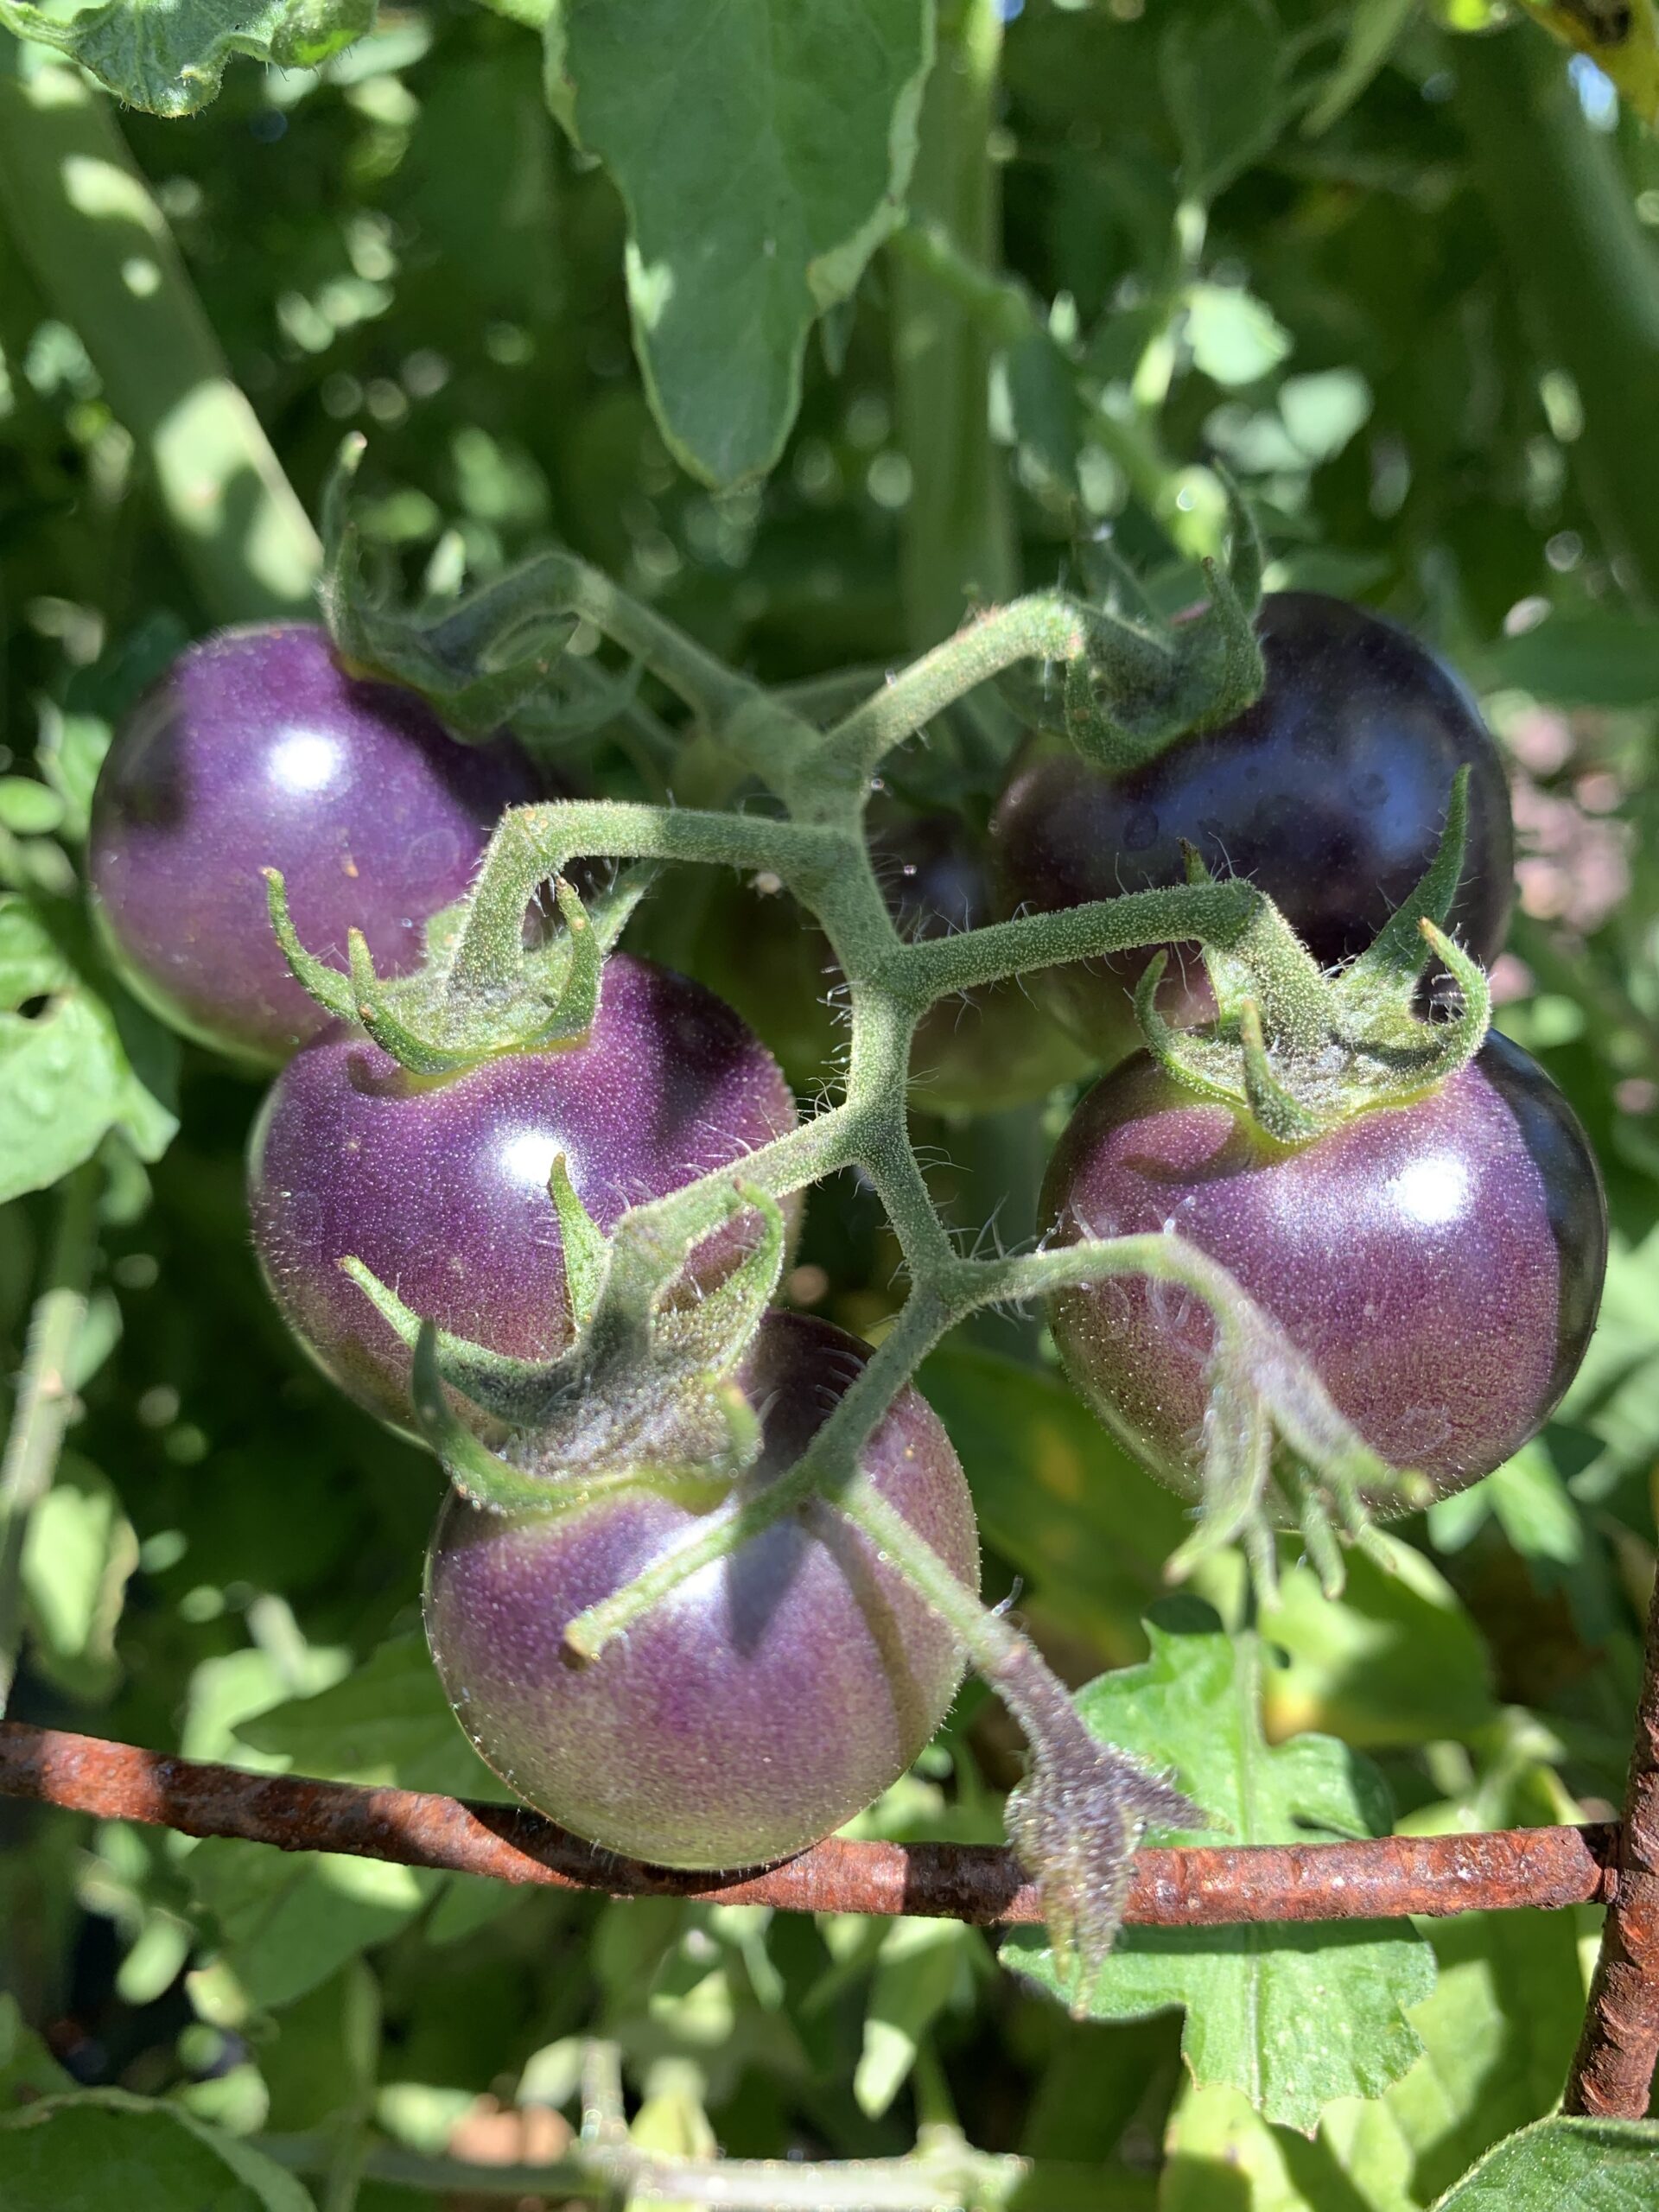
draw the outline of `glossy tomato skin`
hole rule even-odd
[[[588,1666],[574,1669],[562,1654],[563,1630],[579,1612],[626,1585],[713,1502],[641,1487],[555,1516],[501,1517],[451,1495],[435,1532],[426,1573],[426,1625],[435,1662],[461,1724],[483,1758],[518,1795],[579,1835],[623,1855],[670,1866],[710,1869],[766,1863],[796,1853],[852,1818],[907,1769],[944,1718],[961,1676],[963,1659],[947,1628],[832,1509],[810,1503],[696,1575]],[[742,1479],[760,1491],[792,1464],[865,1363],[868,1347],[813,1316],[769,1314],[741,1378],[763,1421],[764,1457]],[[931,1408],[906,1387],[866,1445],[862,1468],[970,1591],[978,1587],[978,1549],[971,1501],[957,1457]]]
[[[1520,1048],[1493,1033],[1471,1064],[1437,1091],[1403,1107],[1376,1109],[1300,1148],[1279,1148],[1231,1109],[1188,1092],[1141,1052],[1127,1060],[1084,1098],[1052,1160],[1044,1208],[1061,1242],[1173,1230],[1225,1267],[1309,1358],[1337,1406],[1384,1459],[1427,1474],[1440,1496],[1462,1489],[1497,1467],[1540,1428],[1577,1370],[1595,1319],[1605,1273],[1607,1221],[1599,1177],[1584,1132],[1557,1087]],[[1055,1335],[1070,1377],[1101,1416],[1166,1482],[1196,1496],[1211,1326],[1205,1306],[1181,1290],[1135,1277],[1060,1294],[1051,1311]]]
[[[394,1426],[409,1427],[409,1353],[337,1262],[355,1255],[418,1314],[494,1351],[527,1359],[556,1355],[569,1334],[558,1224],[547,1183],[554,1156],[563,1153],[579,1197],[606,1230],[630,1206],[734,1160],[794,1125],[794,1103],[772,1057],[732,1010],[697,982],[620,953],[605,963],[600,1012],[586,1041],[562,1051],[500,1057],[448,1079],[413,1078],[359,1032],[337,1025],[296,1054],[271,1089],[250,1141],[249,1197],[257,1254],[273,1297],[295,1333],[348,1395]],[[694,1276],[705,1283],[723,1270],[753,1233],[748,1215],[700,1247]]]
[[[99,775],[92,810],[88,863],[96,914],[134,989],[168,1021],[208,1045],[261,1065],[279,1063],[329,1019],[291,976],[270,929],[262,868],[283,871],[296,926],[310,951],[343,968],[349,928],[361,927],[382,973],[404,973],[420,962],[425,921],[465,893],[501,811],[543,795],[531,763],[510,740],[469,747],[452,737],[414,691],[347,675],[319,626],[283,622],[226,630],[188,649],[141,701],[118,733]]]
[[[845,1052],[849,1032],[834,1011],[833,995],[844,987],[830,947],[817,926],[786,894],[763,895],[745,885],[717,895],[700,936],[698,962],[773,1046],[792,1081],[804,1090],[823,1085]],[[922,1110],[943,1114],[993,1112],[1027,1103],[1085,1073],[1090,1064],[1018,982],[1012,980],[939,1001],[918,1024],[911,1060],[911,1104]],[[988,857],[960,817],[938,813],[888,819],[870,840],[873,866],[898,930],[912,941],[940,938],[996,919]]]
[[[1183,840],[1194,845],[1214,872],[1249,877],[1272,898],[1324,966],[1362,952],[1426,872],[1437,847],[1456,770],[1471,769],[1465,868],[1451,925],[1473,955],[1489,964],[1503,945],[1511,902],[1513,837],[1503,766],[1472,698],[1457,677],[1407,633],[1368,611],[1316,594],[1285,593],[1264,598],[1257,623],[1268,671],[1264,691],[1251,709],[1217,731],[1184,737],[1143,769],[1115,777],[1091,766],[1068,747],[1034,745],[1016,768],[993,819],[992,846],[1005,910],[1042,912],[1184,880]],[[1148,956],[1071,963],[1032,979],[1058,1020],[1109,1062],[1137,1043],[1128,995]],[[1199,963],[1189,957],[1190,992],[1172,982],[1166,1012],[1178,1021],[1198,1018],[1208,1002]]]

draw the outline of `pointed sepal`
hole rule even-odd
[[[516,1359],[441,1329],[436,1332],[436,1358],[443,1380],[496,1421],[507,1425],[523,1425],[539,1418],[563,1381],[563,1369],[559,1362],[540,1363]],[[339,1261],[340,1268],[369,1300],[382,1318],[412,1353],[418,1341],[424,1322],[359,1258],[353,1255]]]
[[[524,1472],[488,1450],[449,1405],[439,1363],[437,1331],[429,1320],[419,1325],[414,1348],[411,1382],[411,1402],[422,1436],[439,1459],[454,1486],[475,1504],[497,1514],[547,1510],[558,1502],[547,1479]]]
[[[1349,990],[1356,996],[1408,1007],[1422,975],[1427,955],[1421,924],[1426,919],[1441,932],[1446,929],[1463,874],[1467,844],[1469,769],[1465,764],[1454,775],[1445,822],[1433,860],[1409,896],[1393,914],[1370,945],[1351,963],[1345,975]]]
[[[569,1313],[578,1332],[588,1326],[601,1294],[609,1268],[611,1243],[585,1208],[571,1179],[566,1157],[562,1154],[555,1156],[550,1174],[549,1190],[560,1224],[562,1261]]]
[[[262,870],[266,884],[268,912],[273,931],[291,971],[313,999],[336,1019],[353,1023],[357,1018],[356,1000],[349,980],[309,953],[299,938],[290,915],[283,874],[271,867]]]

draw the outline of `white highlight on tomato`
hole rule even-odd
[[[1410,1219],[1426,1227],[1441,1226],[1458,1219],[1466,1209],[1470,1195],[1467,1166],[1452,1154],[1431,1154],[1412,1163],[1390,1180],[1388,1195],[1396,1208]]]

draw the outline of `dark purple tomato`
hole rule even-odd
[[[641,1485],[560,1514],[501,1517],[450,1496],[435,1533],[426,1574],[426,1624],[433,1655],[459,1721],[480,1755],[518,1795],[575,1834],[618,1853],[664,1866],[714,1870],[772,1861],[799,1851],[861,1812],[906,1770],[938,1729],[959,1682],[963,1660],[948,1629],[866,1539],[823,1503],[810,1503],[693,1577],[586,1667],[572,1667],[562,1652],[563,1632],[578,1613],[623,1587],[710,1510],[719,1496]],[[795,1462],[867,1361],[867,1347],[824,1320],[775,1312],[767,1317],[740,1378],[763,1424],[763,1457],[741,1479],[745,1491],[760,1491]],[[913,1388],[901,1391],[864,1448],[863,1471],[971,1591],[978,1588],[978,1544],[969,1491],[941,1423]]]
[[[270,927],[262,868],[282,870],[296,929],[311,952],[343,968],[349,928],[361,927],[382,973],[404,973],[419,963],[426,920],[465,892],[502,810],[542,795],[530,762],[509,740],[468,747],[452,737],[414,691],[346,674],[321,626],[291,622],[225,630],[185,651],[119,729],[99,776],[88,857],[95,911],[134,989],[168,1021],[213,1046],[263,1063],[279,1062],[328,1020],[291,975]]]
[[[1471,768],[1465,868],[1450,925],[1476,957],[1489,963],[1503,945],[1511,900],[1513,836],[1503,767],[1473,699],[1457,677],[1406,632],[1365,610],[1315,594],[1269,594],[1257,619],[1268,676],[1257,702],[1223,729],[1182,738],[1147,766],[1116,777],[1089,765],[1070,748],[1039,741],[1021,759],[993,817],[992,847],[1004,910],[1044,912],[1184,880],[1183,840],[1195,846],[1214,872],[1249,877],[1273,899],[1323,966],[1362,952],[1425,873],[1437,849],[1457,769]],[[1147,953],[1056,968],[1030,980],[1067,1029],[1109,1061],[1137,1042],[1129,999]],[[1209,1002],[1200,963],[1187,957],[1188,993],[1172,977],[1166,1011],[1178,1022],[1198,1018]]]
[[[798,1088],[817,1087],[829,1078],[849,1034],[828,1002],[842,980],[827,941],[787,894],[764,895],[745,885],[717,893],[700,936],[697,962],[773,1047]],[[1025,1103],[1084,1073],[1090,1065],[1016,981],[941,1001],[922,1019],[911,1060],[912,1105],[935,1112],[990,1112]],[[871,839],[872,861],[896,925],[912,941],[946,936],[995,919],[988,860],[965,823],[954,814],[940,813],[888,822]]]
[[[1290,1150],[1272,1144],[1243,1116],[1185,1090],[1143,1053],[1129,1058],[1084,1098],[1055,1153],[1045,1191],[1045,1212],[1063,1242],[1173,1230],[1227,1268],[1312,1362],[1335,1404],[1385,1460],[1427,1474],[1440,1496],[1462,1489],[1500,1465],[1539,1429],[1577,1370],[1596,1317],[1606,1260],[1605,1206],[1594,1158],[1570,1106],[1542,1070],[1509,1040],[1493,1033],[1473,1061],[1438,1090],[1405,1106],[1367,1110],[1334,1133]],[[1181,1289],[1134,1276],[1058,1295],[1051,1316],[1067,1373],[1103,1418],[1171,1485],[1195,1495],[1212,1325],[1202,1301]]]
[[[794,1103],[772,1058],[733,1011],[697,982],[622,954],[605,964],[600,1013],[586,1040],[567,1049],[497,1058],[448,1079],[412,1077],[358,1031],[336,1025],[295,1056],[272,1088],[251,1138],[249,1192],[256,1249],[273,1297],[291,1327],[330,1376],[358,1402],[397,1426],[410,1423],[409,1353],[337,1262],[355,1255],[422,1317],[503,1354],[530,1359],[555,1356],[569,1337],[558,1222],[547,1185],[554,1158],[563,1154],[578,1196],[606,1230],[629,1207],[730,1163],[794,1125]],[[727,1268],[753,1235],[753,1217],[741,1217],[699,1248],[693,1276],[706,1283]]]

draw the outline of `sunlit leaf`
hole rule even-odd
[[[113,0],[65,16],[29,4],[30,0],[0,0],[0,26],[58,48],[130,105],[162,116],[189,115],[215,99],[229,58],[238,54],[282,68],[315,67],[366,32],[373,23],[375,0]]]

